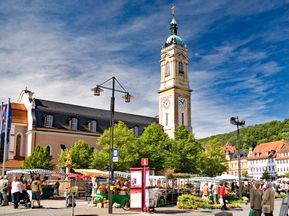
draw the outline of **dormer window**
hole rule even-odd
[[[53,127],[53,116],[51,115],[47,115],[46,117],[45,115],[44,123],[44,127],[51,128]]]
[[[165,72],[165,76],[170,76],[170,62],[168,62],[166,63]]]
[[[133,130],[136,137],[140,136],[139,135],[139,126],[134,126],[134,129]]]
[[[78,119],[76,118],[72,118],[70,121],[70,126],[72,130],[77,130],[78,128]]]
[[[94,120],[92,120],[89,124],[89,130],[92,132],[96,132],[97,126],[97,122]]]
[[[180,62],[178,64],[178,71],[180,74],[184,74],[183,64],[184,63]]]

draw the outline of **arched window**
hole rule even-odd
[[[166,63],[165,72],[165,76],[169,76],[170,74],[170,62],[168,62]]]
[[[78,119],[76,118],[72,118],[70,122],[71,126],[70,124],[72,130],[77,130],[78,126]]]
[[[21,156],[21,150],[22,136],[19,134],[18,133],[16,140],[16,153],[15,151],[16,155],[15,153],[16,156]]]
[[[44,127],[52,128],[53,126],[53,116],[51,115],[47,115],[46,117],[45,115],[44,123]]]
[[[182,74],[184,73],[183,63],[181,62],[179,62],[178,65],[178,72]]]
[[[46,147],[47,151],[48,154],[51,155],[52,155],[52,150],[51,145],[48,144]]]

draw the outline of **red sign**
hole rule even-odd
[[[148,166],[149,162],[148,158],[141,158],[141,166]]]

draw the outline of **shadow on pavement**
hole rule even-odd
[[[156,211],[152,213],[157,214],[179,214],[191,212],[192,211],[182,210],[156,210]]]

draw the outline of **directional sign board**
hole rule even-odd
[[[113,162],[118,162],[118,149],[113,149],[112,155],[113,157]]]

